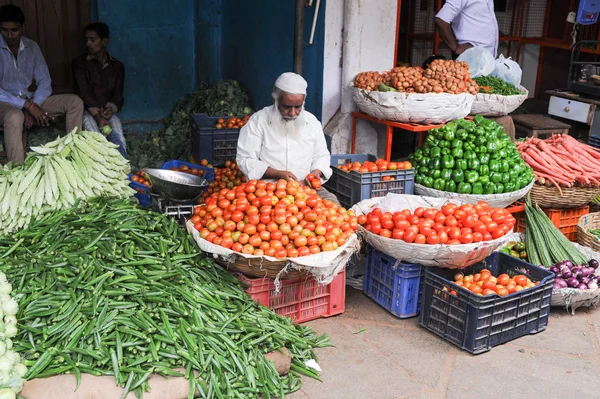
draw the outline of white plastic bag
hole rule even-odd
[[[515,87],[519,87],[521,83],[522,75],[522,70],[518,63],[514,61],[510,58],[506,58],[501,54],[495,62],[495,67],[491,75],[492,76],[497,77],[515,86]]]
[[[495,69],[495,61],[493,56],[490,51],[482,47],[472,47],[463,52],[457,59],[457,61],[466,61],[469,65],[469,73],[471,78],[474,78],[482,76],[488,76]]]

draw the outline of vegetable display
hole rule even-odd
[[[314,357],[312,347],[329,345],[327,336],[316,336],[308,327],[292,325],[290,320],[256,304],[243,290],[238,280],[203,257],[192,238],[174,222],[161,215],[143,210],[124,200],[107,200],[98,198],[80,207],[57,211],[37,219],[28,228],[0,241],[0,268],[13,283],[15,298],[19,305],[19,329],[13,340],[13,350],[20,353],[29,369],[25,379],[41,378],[66,373],[74,374],[79,385],[82,373],[97,375],[112,375],[125,392],[134,391],[139,398],[149,388],[148,378],[152,373],[167,376],[182,376],[174,368],[183,367],[192,392],[198,391],[203,398],[243,397],[248,398],[283,396],[301,387],[300,374],[319,377],[303,363]],[[291,374],[280,377],[272,364],[262,354],[287,346],[292,356]]]
[[[600,281],[600,277],[595,274],[599,264],[594,258],[588,262],[578,265],[574,265],[571,261],[567,260],[554,264],[550,269],[556,276],[553,289],[574,288],[582,290],[593,289],[598,289],[598,285]]]
[[[462,119],[449,123],[442,127],[431,130],[423,146],[415,151],[409,158],[415,168],[415,182],[426,187],[442,191],[476,195],[508,193],[524,188],[531,183],[534,177],[533,170],[526,165],[510,138],[504,131],[503,127],[495,122],[478,115],[471,121]]]
[[[215,180],[209,183],[209,187],[202,195],[197,204],[203,204],[207,198],[223,189],[232,189],[233,187],[238,186],[247,181],[247,179],[239,168],[236,162],[226,161],[224,167],[225,168],[214,168],[215,176]]]
[[[400,162],[389,162],[383,159],[379,158],[374,162],[368,161],[362,163],[358,162],[348,163],[344,165],[339,165],[338,168],[344,171],[349,172],[353,170],[360,173],[375,172],[379,171],[394,170],[403,170],[412,168],[412,164],[408,161]]]
[[[518,95],[523,95],[524,93],[519,90],[513,85],[499,78],[491,76],[482,76],[482,77],[473,78],[479,86],[479,93],[492,94],[496,94],[505,96]]]
[[[13,167],[0,167],[0,236],[28,226],[33,217],[50,210],[70,208],[79,199],[84,200],[95,196],[104,195],[118,196],[122,198],[131,196],[135,193],[128,185],[129,162],[120,155],[115,144],[111,143],[100,133],[75,130],[65,136],[39,147],[32,147],[23,164]]]
[[[387,72],[383,73],[372,71],[359,73],[356,77],[354,83],[355,87],[372,91],[396,91],[410,93],[443,93],[458,94],[466,92],[476,94],[479,90],[477,83],[470,78],[468,64],[464,62],[436,59],[424,70],[420,67],[397,67]]]
[[[504,296],[530,288],[539,285],[539,281],[534,282],[528,277],[522,274],[511,276],[507,274],[501,274],[497,277],[492,275],[489,269],[482,269],[479,273],[467,275],[460,273],[455,273],[453,283],[470,291],[478,295],[483,296],[493,295]],[[446,287],[443,287],[453,295],[457,295],[456,291],[450,290]]]
[[[516,242],[512,241],[499,251],[514,257],[527,261],[528,257],[527,256],[526,244],[523,242]]]
[[[195,208],[194,215],[191,220],[200,237],[216,245],[246,254],[284,258],[293,258],[328,251],[333,251],[342,246],[358,227],[357,218],[352,212],[338,206],[331,201],[321,199],[314,190],[293,180],[273,182],[253,180],[231,189],[222,189],[220,193],[214,193],[206,200],[206,204]]]
[[[27,367],[21,363],[21,358],[19,353],[15,352],[12,339],[18,334],[17,321],[18,303],[9,295],[12,291],[12,285],[8,282],[4,273],[0,272],[0,398],[14,398],[23,388],[24,381],[23,377],[27,374]]]
[[[451,203],[444,205],[441,209],[433,208],[417,208],[412,212],[405,210],[393,213],[383,211],[377,207],[367,214],[358,217],[358,223],[372,233],[388,238],[403,240],[408,243],[437,245],[441,244],[454,245],[485,241],[500,238],[512,230],[516,220],[506,209],[491,208],[487,203],[481,201],[475,205],[468,204],[458,205]]]
[[[517,147],[526,163],[534,170],[536,179],[539,184],[550,186],[556,186],[559,190],[563,187],[600,187],[600,151],[593,147],[579,142],[570,135],[555,135],[545,140],[534,138],[529,138],[522,142],[517,142]]]
[[[220,118],[214,126],[218,129],[239,129],[243,127],[248,121],[251,115],[246,115],[242,118],[234,117],[226,119]]]
[[[588,259],[555,227],[545,213],[537,205],[533,206],[529,200],[525,205],[525,209],[527,218],[526,223],[526,242],[529,261],[535,265],[541,265],[545,267],[549,267],[555,263],[567,260],[575,264],[587,263]]]

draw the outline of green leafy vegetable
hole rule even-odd
[[[479,93],[496,94],[509,96],[510,95],[520,95],[524,94],[513,85],[499,78],[490,76],[484,77],[478,77],[474,79],[480,87]]]

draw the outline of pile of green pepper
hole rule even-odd
[[[533,170],[523,161],[516,147],[501,125],[478,114],[473,121],[462,119],[451,122],[442,127],[431,130],[423,146],[415,151],[409,158],[415,167],[415,183],[437,190],[465,194],[496,194],[512,192],[527,186],[534,178]]]
[[[500,252],[504,253],[519,259],[526,260],[528,259],[527,254],[526,246],[525,242],[517,242],[511,241],[508,245],[502,248]]]

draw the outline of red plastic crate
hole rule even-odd
[[[274,279],[268,278],[250,278],[241,274],[237,276],[246,287],[245,291],[258,303],[271,309],[277,314],[291,318],[294,325],[319,318],[333,316],[343,313],[345,309],[345,280],[346,272],[344,268],[333,280],[330,284],[326,285],[317,284],[316,279],[312,277],[290,280],[280,280],[281,288],[279,293],[275,293]]]
[[[547,208],[543,210],[555,226],[571,241],[577,242],[577,224],[580,217],[589,213],[589,206],[584,206],[586,207],[567,209],[553,209]],[[517,221],[515,227],[515,232],[524,232],[526,228],[526,217],[525,212],[519,212],[513,214]]]

